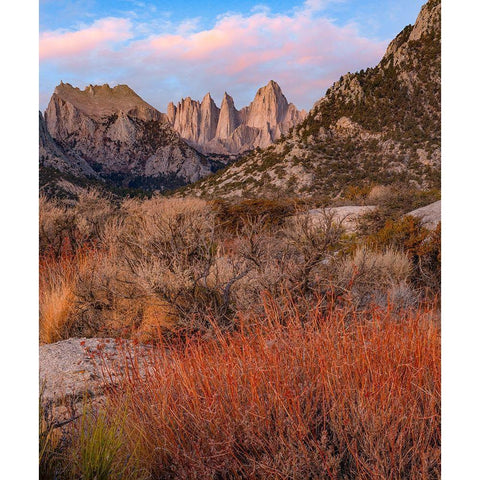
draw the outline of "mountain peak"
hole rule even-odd
[[[62,80],[59,85],[55,88],[54,93],[61,95],[68,95],[73,93],[78,94],[103,95],[128,96],[132,96],[140,98],[128,85],[122,84],[117,85],[112,88],[108,83],[101,85],[94,85],[90,84],[83,90],[77,87],[73,87],[70,83],[64,83]]]
[[[44,158],[44,165],[62,169],[71,173],[93,175],[117,186],[144,186],[148,188],[162,189],[173,184],[180,185],[196,180],[211,172],[212,164],[184,141],[167,122],[167,116],[159,112],[143,100],[128,85],[118,85],[112,88],[108,85],[88,85],[82,90],[62,82],[54,91],[45,113],[44,132],[40,139],[40,153]],[[168,119],[175,116],[175,105],[169,104]],[[198,106],[198,102],[191,102],[191,107]],[[51,142],[47,133],[52,137]]]
[[[270,80],[266,86],[267,87],[271,89],[277,90],[281,92],[281,89],[278,83],[273,80]]]
[[[109,84],[97,85],[89,85],[83,90],[68,83],[61,82],[54,90],[54,96],[73,105],[87,115],[94,117],[102,117],[122,112],[134,114],[140,118],[145,120],[162,118],[162,114],[146,102],[127,85],[118,85],[111,88]]]
[[[275,81],[270,80],[268,84],[258,90],[253,101],[248,108],[247,121],[248,126],[260,128],[267,123],[272,126],[281,123],[287,114],[289,104],[282,92],[280,87]]]
[[[280,85],[273,80],[270,80],[267,85],[264,86],[258,89],[258,90],[255,97],[260,96],[272,95],[276,97],[281,98],[281,97],[285,98],[282,91]]]
[[[397,184],[424,190],[440,188],[441,125],[441,0],[429,0],[422,8],[414,25],[406,26],[390,44],[384,56],[376,66],[354,73],[346,73],[328,89],[324,97],[316,103],[304,121],[295,125],[273,148],[252,152],[242,163],[229,167],[216,177],[189,190],[187,194],[233,197],[245,194],[262,198],[285,194],[290,196],[344,198],[348,186]],[[258,91],[254,101],[244,111],[251,132],[261,121],[266,122],[270,132],[276,131],[271,122],[282,108],[281,95],[277,95],[274,83],[270,82]],[[290,104],[285,118],[292,118],[300,113]],[[265,181],[257,182],[264,177]]]
[[[207,109],[213,108],[218,109],[218,108],[215,103],[211,96],[210,92],[208,92],[203,98],[201,102],[201,107],[204,108],[209,108]]]
[[[235,108],[233,98],[225,91],[220,110],[218,123],[215,136],[219,138],[226,138],[230,136],[233,132],[240,124],[239,113]]]
[[[170,122],[181,136],[201,151],[211,153],[231,153],[236,154],[259,146],[263,147],[267,146],[289,130],[293,126],[300,122],[306,115],[305,111],[299,112],[293,104],[288,104],[277,82],[271,80],[257,91],[254,102],[238,111],[235,107],[234,99],[225,91],[223,95],[220,110],[216,105],[209,92],[203,97],[202,102],[182,100],[176,109],[169,105],[167,114]]]

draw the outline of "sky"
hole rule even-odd
[[[414,22],[424,0],[301,0],[297,1],[275,0],[202,0],[155,0],[40,0],[40,109],[44,110],[55,87],[61,81],[83,88],[90,84],[127,84],[149,103],[165,113],[169,101],[176,103],[187,96],[200,100],[209,91],[219,107],[225,90],[234,97],[236,108],[241,108],[252,101],[256,91],[272,79],[278,82],[287,98],[299,108],[309,109],[341,75],[377,64],[389,43],[406,25]]]

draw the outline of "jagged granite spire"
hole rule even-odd
[[[235,107],[233,98],[225,92],[222,102],[220,110],[218,124],[216,130],[216,137],[221,139],[228,138],[239,125],[239,116],[238,112]]]
[[[194,103],[189,99],[182,100],[176,108],[176,114],[168,113],[171,124],[187,142],[206,153],[236,154],[259,146],[266,147],[302,120],[307,114],[303,111],[299,112],[293,104],[289,104],[282,92],[280,86],[272,79],[267,85],[259,89],[252,103],[238,111],[235,107],[233,98],[225,91],[220,110],[216,105],[209,92],[203,99],[201,103]],[[169,104],[169,112],[173,110]],[[178,112],[182,112],[181,119]]]

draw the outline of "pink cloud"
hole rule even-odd
[[[105,18],[94,22],[90,27],[73,32],[55,31],[49,32],[45,32],[40,35],[40,60],[52,58],[60,59],[64,57],[86,53],[95,49],[109,44],[126,40],[131,38],[131,23],[128,19],[116,18]]]
[[[114,19],[99,20],[90,27],[73,33],[46,33],[41,36],[41,57],[65,77],[64,70],[76,78],[84,78],[84,85],[94,81],[127,83],[149,102],[164,112],[167,103],[188,96],[201,99],[208,90],[219,104],[225,89],[234,97],[238,108],[250,102],[256,90],[273,78],[279,83],[288,99],[300,107],[309,109],[331,84],[348,71],[354,71],[377,64],[387,44],[362,37],[354,25],[339,26],[315,13],[325,2],[312,0],[290,15],[275,15],[266,10],[256,11],[249,15],[227,15],[219,18],[213,28],[197,31],[180,26],[176,31],[132,39],[120,49],[114,47],[114,42],[130,39],[132,29],[128,20]],[[91,55],[92,48],[97,48],[101,54]],[[75,61],[67,57],[75,53]]]

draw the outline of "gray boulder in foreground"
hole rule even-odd
[[[107,338],[73,338],[59,342],[39,346],[39,373],[41,402],[43,407],[48,409],[55,422],[61,422],[73,417],[81,412],[83,403],[87,397],[91,405],[98,406],[103,402],[105,387],[116,383],[118,376],[123,374],[129,369],[130,361],[129,355],[134,351],[137,359],[144,357],[154,347],[146,345],[133,345],[130,341]]]

